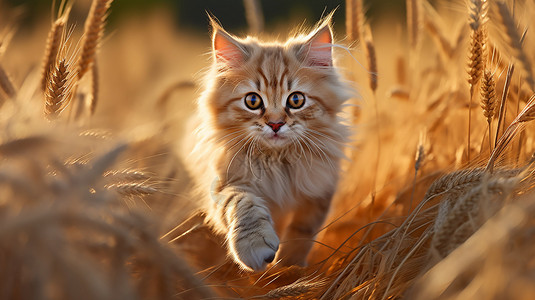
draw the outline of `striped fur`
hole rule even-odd
[[[266,43],[251,37],[240,39],[233,37],[214,24],[214,63],[206,79],[205,89],[198,102],[198,115],[196,121],[196,140],[187,159],[205,201],[203,206],[216,231],[226,235],[230,254],[239,265],[248,270],[262,270],[275,256],[282,236],[281,248],[276,257],[286,264],[304,265],[315,235],[325,218],[338,179],[339,163],[348,134],[348,128],[343,124],[340,115],[342,105],[350,96],[350,88],[341,80],[332,64],[331,50],[332,38],[329,22],[325,21],[308,35],[294,37],[283,43],[274,42]],[[251,92],[258,93],[264,101],[265,109],[249,110],[244,103],[244,97]],[[306,105],[300,109],[291,109],[286,106],[287,97],[296,90],[306,96]],[[267,122],[284,122],[276,139]],[[290,217],[290,225],[283,229],[283,221]]]

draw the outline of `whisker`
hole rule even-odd
[[[308,131],[311,133],[316,134],[320,136],[330,140],[334,142],[345,146],[346,143],[342,142],[344,141],[338,141],[334,139],[323,133],[313,129],[307,128],[307,132]],[[337,135],[341,138],[343,138],[343,136],[338,133],[334,133]]]
[[[332,170],[336,172],[337,169],[334,164],[332,160],[319,145],[316,144],[312,139],[313,136],[312,136],[307,133],[305,131],[303,137],[306,137],[323,155],[329,164],[331,166]],[[315,139],[317,140],[321,143],[323,144],[319,139]],[[323,162],[323,157],[322,160]]]
[[[234,155],[229,163],[228,167],[227,168],[226,175],[228,179],[228,177],[230,168],[234,160],[239,153],[250,141],[255,136],[251,136],[250,134],[247,136],[248,138],[240,148]]]
[[[228,137],[233,136],[233,135],[242,133],[246,131],[246,129],[242,129],[240,130],[234,131],[223,136],[216,139],[215,141],[216,143],[219,142],[224,139]]]
[[[305,158],[305,162],[309,167],[310,170],[312,170],[312,162],[308,160],[308,158],[306,154],[306,152],[302,144],[300,143],[304,143],[306,146],[306,141],[304,141],[298,136],[293,140],[297,141],[295,142],[300,148],[300,152]]]
[[[313,142],[307,135],[304,131],[302,137],[305,144],[311,153],[316,154],[317,158],[318,157],[325,163],[324,158],[323,160],[323,155],[318,151],[315,149],[319,146],[312,144]]]
[[[255,178],[259,180],[260,178],[255,173],[252,166],[253,158],[252,156],[255,145],[259,138],[258,135],[257,137],[253,137],[255,138],[250,142],[252,143],[248,146],[247,155],[246,155],[248,162],[250,171]]]

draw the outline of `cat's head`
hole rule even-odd
[[[338,114],[341,110],[343,102],[349,98],[348,87],[339,77],[334,67],[332,54],[333,40],[330,21],[326,20],[308,34],[294,37],[283,43],[275,42],[263,42],[253,37],[242,39],[232,36],[213,21],[212,49],[214,61],[209,86],[200,104],[206,106],[206,113],[210,115],[213,123],[226,144],[255,143],[263,148],[279,149],[294,145],[305,147],[315,144],[319,144],[326,139],[340,140],[340,127]]]

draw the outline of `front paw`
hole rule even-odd
[[[279,239],[274,230],[270,222],[259,221],[252,224],[238,224],[234,229],[229,232],[229,248],[236,262],[245,269],[257,271],[263,270],[268,263],[272,262],[279,247]]]

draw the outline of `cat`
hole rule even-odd
[[[338,181],[340,165],[349,132],[340,115],[344,102],[352,96],[352,89],[341,77],[333,64],[331,17],[326,17],[308,35],[297,35],[284,42],[264,42],[254,37],[238,38],[226,32],[219,24],[212,20],[212,45],[213,63],[206,77],[204,90],[198,100],[198,115],[199,125],[195,131],[196,143],[187,160],[203,198],[203,208],[209,222],[217,232],[225,235],[229,254],[244,270],[262,270],[275,259],[278,264],[304,266],[315,237],[325,219]]]

